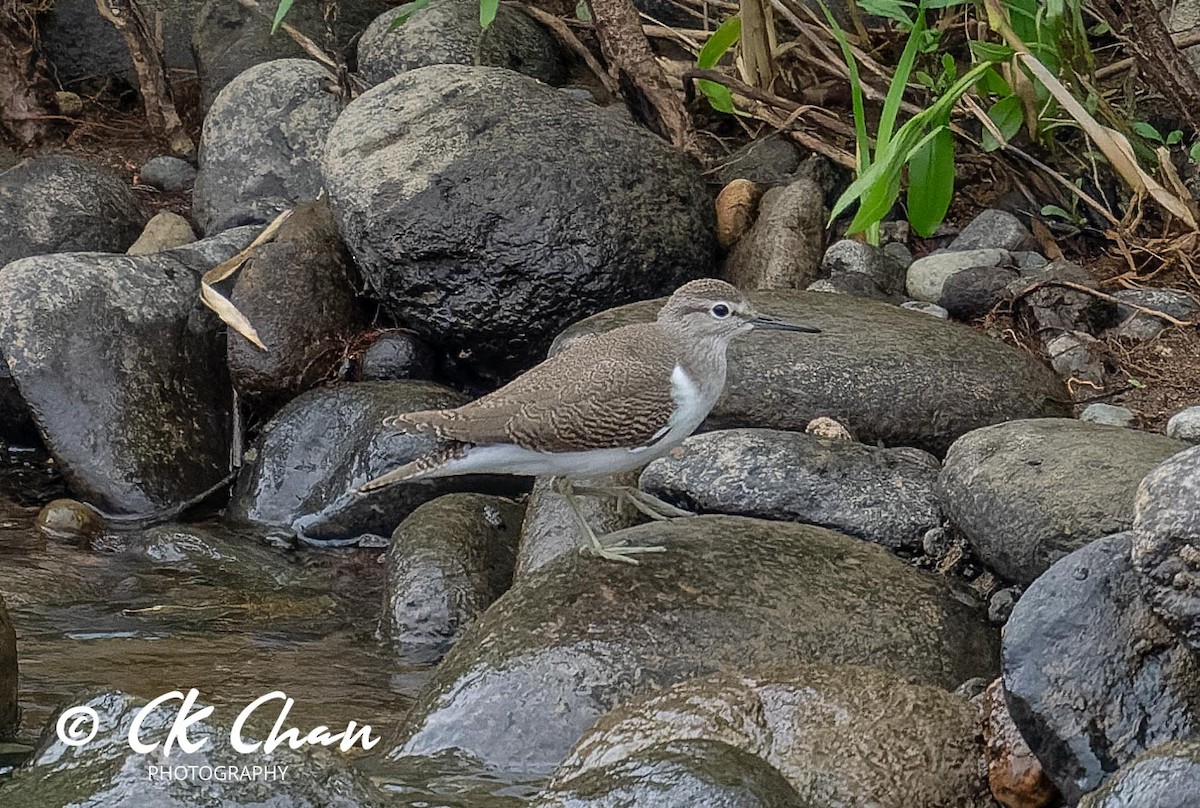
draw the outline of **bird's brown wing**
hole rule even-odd
[[[510,443],[535,451],[560,452],[645,445],[651,443],[667,426],[676,405],[671,395],[671,375],[675,365],[674,347],[653,324],[626,326],[602,335],[581,339],[500,389],[458,409],[417,412],[395,417],[399,425],[431,429],[442,439],[480,445]]]

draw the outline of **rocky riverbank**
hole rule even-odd
[[[395,12],[372,2],[348,3],[335,34],[358,40],[360,92],[350,97],[338,75],[267,38],[233,0],[211,0],[196,18],[194,42],[206,110],[197,166],[163,155],[130,180],[72,155],[33,155],[0,175],[0,425],[5,464],[0,541],[0,804],[33,807],[78,803],[253,805],[272,795],[293,805],[786,806],[794,808],[1134,805],[1169,770],[1174,793],[1200,793],[1200,401],[1154,414],[1086,398],[1118,374],[1103,345],[1145,346],[1195,335],[1153,313],[1197,319],[1194,288],[1104,293],[1085,267],[1044,253],[1026,218],[990,208],[945,237],[920,244],[894,225],[882,247],[825,237],[826,206],[846,177],[773,137],[706,168],[587,93],[575,55],[519,8],[503,6],[486,48],[477,48],[475,7],[463,0],[436,0],[395,36],[385,33]],[[821,328],[820,334],[752,333],[733,344],[725,393],[698,435],[624,481],[701,515],[652,524],[602,498],[583,498],[592,521],[632,543],[667,548],[632,567],[586,557],[577,523],[547,481],[478,476],[416,482],[362,498],[358,485],[432,450],[433,438],[383,426],[386,415],[465,403],[578,339],[655,316],[665,293],[698,276],[735,279],[761,311]],[[145,699],[193,686],[218,708],[207,730],[228,737],[227,708],[276,689],[294,696],[308,725],[368,721],[383,738],[374,751],[288,750],[273,761],[298,773],[288,786],[150,783],[122,735]],[[255,328],[263,352],[201,302],[201,277],[240,253],[285,210],[293,213],[217,287]],[[94,744],[68,749],[54,734],[60,708],[87,703],[106,719]],[[751,181],[766,190],[755,213],[733,229],[726,189]],[[146,209],[146,183],[186,196],[190,219]],[[183,762],[208,767],[258,761],[218,742]],[[1010,333],[987,318],[1003,310]]]

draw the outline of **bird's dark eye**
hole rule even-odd
[[[717,303],[710,309],[713,316],[719,319],[726,319],[730,314],[730,310],[729,306],[723,303]]]

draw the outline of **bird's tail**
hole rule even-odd
[[[450,442],[435,452],[420,457],[363,484],[356,491],[361,494],[367,494],[398,483],[439,476],[449,462],[464,456],[470,445],[458,442]]]

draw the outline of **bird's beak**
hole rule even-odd
[[[821,333],[820,329],[813,327],[799,325],[774,317],[763,315],[757,315],[750,321],[755,329],[786,331],[808,333]]]

